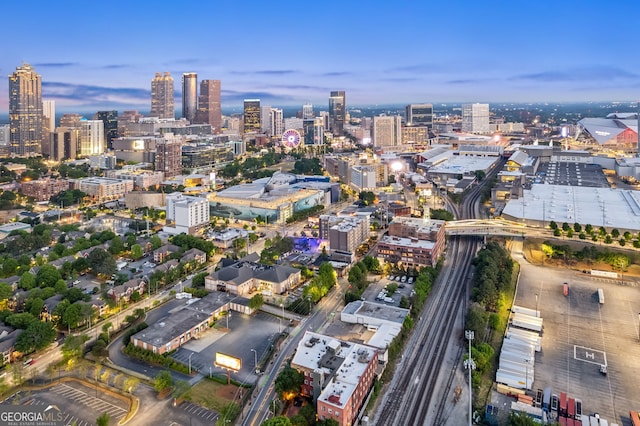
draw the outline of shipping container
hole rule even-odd
[[[597,292],[598,292],[598,299],[600,304],[604,304],[605,303],[604,292],[602,288],[599,288]]]
[[[496,373],[496,382],[504,384],[515,388],[522,389],[526,389],[530,390],[532,385],[532,380],[525,381],[524,375],[521,375],[505,370],[498,369]]]
[[[520,313],[528,315],[535,317],[540,317],[540,314],[538,310],[513,305],[511,309],[512,312],[516,313]]]

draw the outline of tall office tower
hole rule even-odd
[[[50,152],[50,137],[51,133],[55,130],[55,100],[43,100],[43,138],[41,148],[41,152],[44,154]]]
[[[329,112],[327,111],[320,111],[319,113],[319,117],[323,119],[325,130],[325,131],[329,131]]]
[[[102,120],[82,120],[80,123],[80,136],[77,155],[83,157],[87,157],[93,155],[103,154],[105,150],[104,124]]]
[[[80,126],[80,122],[85,118],[81,116],[81,115],[73,113],[67,113],[62,116],[60,120],[59,127],[65,127],[67,128],[78,127]]]
[[[270,117],[272,108],[268,104],[260,107],[261,132],[266,134],[270,136],[273,135],[272,130]]]
[[[303,124],[303,133],[304,145],[313,145],[314,143],[314,120],[312,119],[304,119],[302,120]]]
[[[43,108],[41,87],[42,85],[41,76],[34,71],[30,64],[25,64],[17,67],[15,72],[9,76],[9,111],[11,152],[18,156],[27,157],[41,154],[41,145],[43,141]]]
[[[305,119],[311,119],[315,118],[313,107],[313,105],[309,103],[303,105],[302,110],[302,118]]]
[[[166,178],[177,176],[182,174],[182,143],[180,138],[173,135],[173,133],[165,133],[162,140],[156,142],[155,170],[164,172]]]
[[[77,155],[77,150],[80,143],[80,128],[75,128],[57,127],[54,132],[51,133],[49,151],[47,153],[52,160],[59,161],[67,159],[75,159]]]
[[[489,104],[473,103],[475,104],[462,104],[462,132],[471,133],[490,133],[489,118]]]
[[[272,132],[272,136],[280,137],[284,132],[283,109],[272,108],[270,112],[270,120]]]
[[[377,147],[382,146],[396,146],[401,144],[402,138],[401,116],[378,116],[373,118],[373,130],[372,135],[373,141],[373,145]]]
[[[329,128],[334,136],[344,136],[344,130],[346,106],[346,102],[345,91],[333,91],[330,93],[329,104]]]
[[[243,133],[257,133],[261,131],[260,114],[260,99],[244,99],[244,118]]]
[[[182,76],[182,117],[187,119],[191,123],[195,123],[197,108],[197,73],[184,73]]]
[[[407,126],[423,126],[427,127],[432,130],[433,126],[433,104],[410,104],[405,107],[405,117]]]
[[[111,111],[99,111],[95,114],[94,119],[102,121],[104,130],[106,146],[108,150],[112,150],[112,140],[118,137],[118,113],[115,109]]]
[[[175,118],[174,98],[174,80],[169,72],[161,73],[157,72],[151,83],[151,114],[149,115],[165,119],[171,119]]]
[[[196,122],[202,124],[207,124],[211,125],[215,134],[220,134],[222,131],[221,95],[221,84],[220,80],[202,80],[200,84],[200,94],[198,100],[197,112],[196,117]]]

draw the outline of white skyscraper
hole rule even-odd
[[[283,111],[282,109],[272,108],[270,112],[270,119],[272,132],[272,136],[280,137],[284,132]]]
[[[489,118],[489,104],[473,103],[475,104],[462,104],[462,126],[461,128],[462,132],[469,133],[483,134],[490,133]]]
[[[303,105],[302,110],[302,116],[303,120],[306,119],[311,119],[315,118],[314,110],[313,109],[313,105],[310,103],[308,103]]]
[[[43,109],[44,121],[43,125],[47,132],[51,132],[55,130],[55,100],[43,100]]]
[[[80,136],[78,156],[87,157],[91,155],[96,155],[103,154],[105,150],[104,122],[101,120],[80,120]]]
[[[402,131],[401,124],[402,120],[400,115],[396,116],[378,116],[373,118],[373,130],[372,134],[374,146],[396,146],[402,144]]]

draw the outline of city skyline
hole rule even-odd
[[[0,69],[6,77],[25,61],[42,77],[43,99],[55,99],[58,111],[88,111],[112,109],[150,110],[150,83],[156,72],[169,72],[176,79],[175,92],[176,104],[181,105],[181,74],[194,71],[200,80],[221,80],[223,108],[241,107],[244,99],[257,99],[274,106],[302,105],[308,101],[326,110],[331,91],[346,91],[348,105],[401,104],[429,102],[528,102],[633,101],[640,92],[639,60],[628,49],[640,5],[629,1],[618,2],[615,7],[587,7],[576,1],[555,3],[545,0],[529,6],[460,0],[434,4],[401,2],[387,8],[345,6],[335,1],[326,1],[321,8],[284,0],[278,9],[261,2],[251,2],[240,12],[231,4],[188,1],[175,5],[148,6],[145,2],[131,3],[126,10],[77,1],[66,2],[64,7],[44,1],[30,10],[30,31],[26,31],[22,19],[8,19],[0,29],[0,35],[5,41]],[[8,112],[8,83],[0,84],[0,116]],[[24,16],[23,6],[15,2],[3,5],[6,16]],[[169,31],[164,23],[168,10],[172,10]],[[73,20],[74,25],[60,25]]]

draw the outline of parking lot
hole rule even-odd
[[[607,188],[610,186],[604,173],[599,165],[573,162],[545,162],[541,163],[536,176],[535,183],[540,183],[556,185],[564,185],[594,187]]]
[[[68,381],[40,391],[20,392],[14,395],[4,402],[25,405],[56,405],[63,411],[64,417],[63,421],[65,425],[72,424],[83,426],[94,425],[98,417],[104,413],[108,413],[112,422],[117,423],[126,415],[129,409],[128,405],[125,401],[110,394],[87,386],[77,381]]]
[[[598,413],[610,423],[629,424],[629,410],[640,408],[640,394],[638,390],[638,378],[640,374],[640,336],[639,332],[640,290],[636,281],[626,277],[624,282],[614,279],[597,278],[579,271],[531,265],[520,258],[522,267],[515,304],[534,309],[538,308],[544,323],[542,351],[536,354],[533,390],[551,387],[553,393],[567,392],[568,396],[582,400],[583,414]],[[600,305],[597,294],[598,288],[603,288],[606,303]],[[569,282],[569,296],[563,295],[563,282]],[[601,374],[599,367],[603,364],[607,366],[607,374]]]
[[[384,276],[370,275],[368,280],[373,280],[364,292],[362,297],[369,302],[385,304],[391,306],[398,307],[401,299],[404,296],[409,298],[413,289],[413,278],[406,275],[394,275]],[[391,296],[384,291],[386,287],[391,284],[398,286]],[[406,277],[403,282],[402,277]]]
[[[288,322],[262,312],[258,312],[250,316],[231,311],[228,321],[229,331],[223,330],[227,325],[225,316],[217,322],[220,328],[209,329],[203,336],[196,340],[189,341],[174,353],[173,358],[189,366],[189,356],[192,369],[206,375],[211,374],[227,374],[223,369],[214,366],[215,354],[219,352],[234,357],[240,358],[242,362],[240,372],[231,374],[233,378],[242,382],[251,383],[257,379],[254,363],[257,357],[258,364],[268,352],[271,345],[279,332],[287,326]]]

